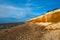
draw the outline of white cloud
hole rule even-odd
[[[30,8],[27,4],[27,7],[21,8],[20,6],[20,8],[12,6],[6,5],[0,5],[0,18],[4,18],[11,17],[19,19],[22,19],[27,17],[28,18],[32,17],[33,16],[39,15],[39,13],[34,14],[36,13],[31,10],[37,10],[33,8]],[[35,7],[38,8],[43,8],[41,7]],[[33,5],[32,3],[31,5]],[[30,17],[28,17],[29,15]]]
[[[0,17],[10,17],[21,18],[26,17],[28,11],[32,9],[28,8],[19,8],[11,6],[4,5],[0,5]]]

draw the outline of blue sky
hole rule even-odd
[[[55,8],[60,8],[60,0],[0,0],[0,23],[11,22],[24,22],[29,19],[39,15],[44,14],[47,10],[51,10]]]

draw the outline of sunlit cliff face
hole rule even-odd
[[[33,18],[29,20],[26,21],[29,22],[54,22],[52,23],[59,22],[60,20],[60,9],[55,9],[57,10],[53,10],[51,11],[46,13],[46,14]]]

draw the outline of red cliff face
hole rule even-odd
[[[46,13],[46,14],[33,18],[29,20],[26,21],[29,22],[59,22],[60,20],[60,9],[58,9],[51,11]]]

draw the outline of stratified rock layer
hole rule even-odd
[[[55,10],[50,12],[48,12],[45,14],[40,16],[27,20],[27,22],[54,22],[55,23],[60,21],[60,9]]]

